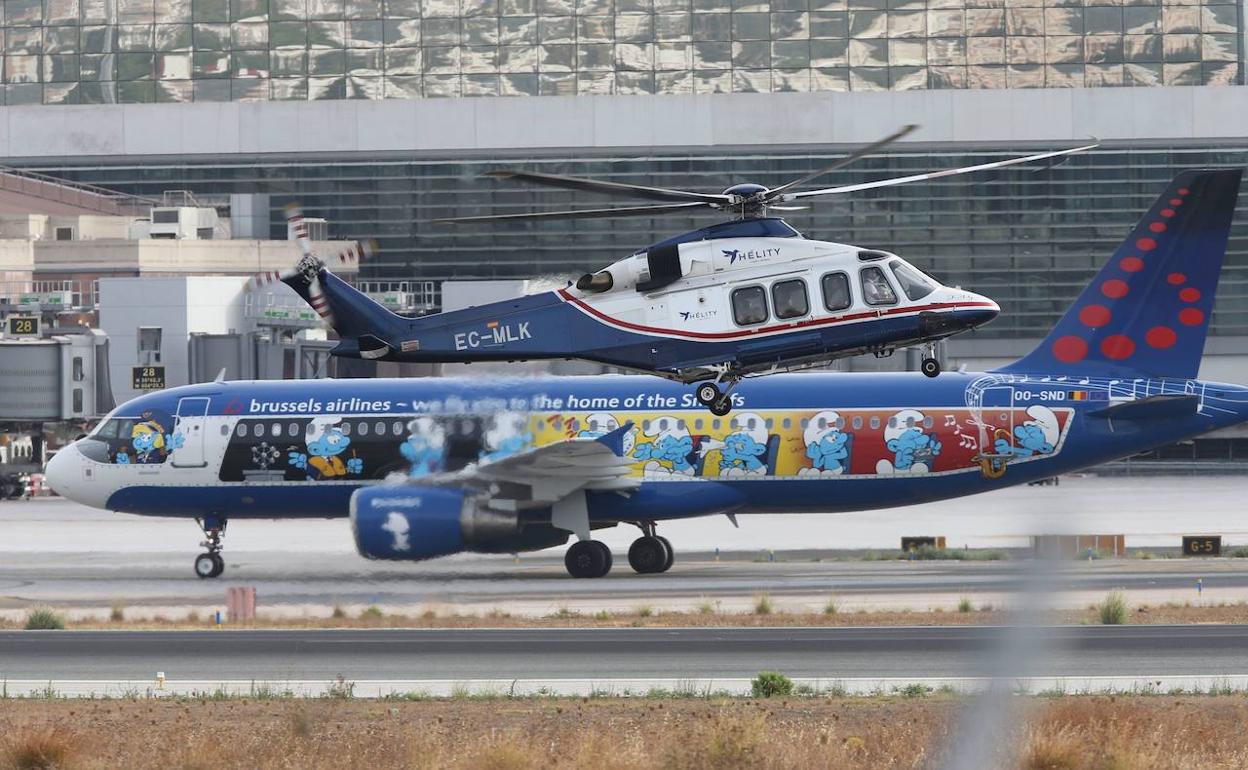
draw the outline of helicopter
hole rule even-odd
[[[303,256],[294,270],[275,276],[301,295],[340,335],[333,355],[374,360],[429,363],[563,359],[582,359],[696,385],[689,397],[720,417],[732,411],[732,390],[743,378],[822,365],[839,358],[868,353],[883,357],[900,348],[921,345],[927,349],[920,368],[929,378],[941,374],[934,343],[991,321],[1001,309],[990,297],[943,285],[893,252],[807,238],[771,211],[791,210],[790,202],[1055,159],[1094,148],[1095,144],[970,166],[825,189],[796,189],[883,147],[917,128],[906,127],[816,172],[774,188],[737,183],[721,193],[703,193],[512,170],[488,172],[488,176],[574,190],[663,201],[659,205],[495,215],[432,220],[444,224],[649,215],[705,208],[732,214],[729,220],[663,240],[559,288],[414,319],[393,313],[336,277],[310,248],[301,210],[293,204],[286,213]]]

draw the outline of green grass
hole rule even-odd
[[[835,599],[836,598],[829,598],[825,603],[823,610],[824,615],[836,615],[839,611],[839,606]]]
[[[65,625],[64,619],[50,608],[44,607],[35,607],[28,612],[24,626],[25,630],[65,630]]]
[[[772,615],[775,610],[774,606],[769,596],[765,594],[761,594],[755,597],[754,610],[754,614],[759,615]]]
[[[794,688],[793,681],[781,673],[770,671],[762,671],[751,682],[752,694],[757,698],[766,698],[792,695]]]
[[[973,603],[969,597],[963,597],[958,601],[957,609],[959,613],[969,613],[973,611]]]
[[[1128,623],[1129,607],[1124,593],[1116,590],[1110,592],[1097,606],[1097,610],[1101,624],[1108,625],[1122,625]]]

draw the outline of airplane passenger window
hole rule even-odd
[[[402,421],[395,421],[392,425],[391,433],[395,436],[401,436],[403,432],[404,427]]]
[[[237,425],[235,433],[239,437],[246,437],[247,433],[247,425],[241,422]]]
[[[359,436],[364,436],[368,435],[369,431],[369,426],[367,422],[361,422],[358,427],[357,434]]]
[[[882,270],[876,266],[867,266],[860,271],[860,276],[865,303],[871,305],[887,305],[896,304],[898,300],[896,294],[889,283]]]
[[[374,434],[380,437],[384,437],[386,431],[386,427],[384,421],[377,421],[374,426]]]
[[[926,296],[936,289],[936,284],[919,270],[899,260],[894,260],[889,264],[903,291],[911,301],[916,301]]]
[[[297,423],[293,422],[288,425],[287,431],[287,435],[292,438],[294,438],[298,435],[299,427]]]
[[[854,429],[857,430],[861,429],[863,425],[863,421],[861,416],[854,416],[852,423]]]
[[[221,427],[221,436],[228,436],[231,432],[228,425],[223,424]]]
[[[282,425],[279,423],[274,423],[271,427],[270,432],[271,436],[275,438],[279,438],[282,434]]]
[[[738,325],[744,326],[764,323],[768,317],[765,290],[759,286],[752,286],[733,290],[731,297],[734,319]]]
[[[824,305],[828,311],[836,312],[849,308],[852,303],[849,280],[847,274],[840,272],[826,274],[821,280]]]
[[[877,416],[872,416],[870,419],[870,428],[873,430],[878,430],[880,427],[880,418]]]
[[[791,279],[775,283],[772,287],[772,297],[775,314],[778,319],[788,319],[797,318],[807,315],[809,311],[809,306],[805,283],[799,279]]]

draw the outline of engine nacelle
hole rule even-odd
[[[423,560],[465,551],[505,553],[539,549],[565,543],[570,533],[542,524],[522,525],[518,514],[489,510],[461,490],[418,486],[379,485],[361,488],[351,496],[350,517],[358,553],[367,558],[393,560]]]

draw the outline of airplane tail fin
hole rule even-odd
[[[1003,372],[1072,375],[1197,377],[1240,184],[1242,169],[1186,171],[1175,177],[1040,345],[1028,355],[998,370]]]

